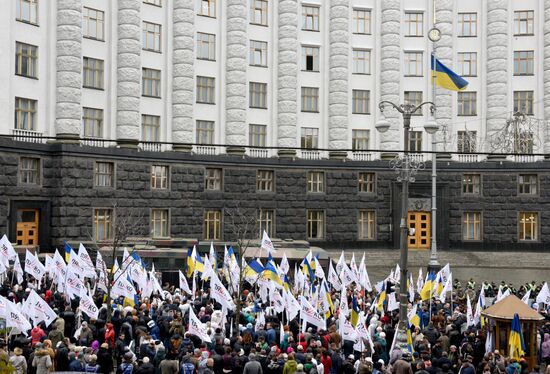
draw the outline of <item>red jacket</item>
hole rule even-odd
[[[115,335],[113,325],[112,323],[107,323],[106,327],[105,336],[105,342],[110,346],[108,347],[113,348],[115,345]]]

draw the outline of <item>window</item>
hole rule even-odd
[[[162,0],[144,0],[144,4],[145,3],[158,6],[162,6],[161,1]]]
[[[368,150],[369,148],[370,131],[368,130],[361,130],[355,129],[353,130],[352,131],[352,149],[355,150]]]
[[[215,35],[213,34],[202,33],[198,32],[197,35],[197,59],[202,59],[214,61],[215,59]]]
[[[422,150],[422,135],[423,135],[422,131],[409,131],[409,150],[413,152],[421,152]]]
[[[423,36],[423,26],[424,14],[416,12],[405,12],[405,36]]]
[[[221,240],[221,210],[206,210],[204,216],[204,240]]]
[[[222,169],[214,168],[207,168],[205,171],[205,190],[214,191],[220,191],[222,188],[222,177],[223,173]]]
[[[95,162],[94,171],[94,187],[114,187],[114,163],[110,162],[101,162],[97,161],[99,162]]]
[[[40,163],[40,158],[21,157],[19,161],[19,182],[22,184],[28,184],[39,185],[41,176]]]
[[[375,191],[375,173],[367,172],[360,172],[358,175],[358,188],[359,192],[374,193]]]
[[[143,20],[142,31],[142,49],[157,52],[161,52],[161,25],[144,21]]]
[[[197,85],[196,102],[198,103],[215,104],[215,78],[209,77],[197,76],[196,79]]]
[[[16,20],[30,23],[34,24],[38,24],[38,0],[15,0],[16,4]]]
[[[538,178],[536,174],[520,174],[518,177],[518,193],[522,195],[536,195],[538,192]]]
[[[464,52],[462,53],[458,53],[458,73],[462,76],[477,76],[477,52]]]
[[[102,138],[103,130],[103,109],[88,108],[84,107],[83,110],[82,120],[83,124],[83,136],[90,138]]]
[[[319,72],[319,47],[307,46],[302,46],[302,71],[312,71]]]
[[[258,170],[257,173],[257,191],[266,191],[270,192],[274,191],[274,171],[270,170]]]
[[[477,131],[458,131],[457,142],[457,151],[465,153],[476,153],[476,143]]]
[[[371,10],[353,9],[353,15],[354,21],[353,32],[359,34],[371,34]]]
[[[142,95],[147,96],[160,98],[161,94],[160,95],[161,89],[161,71],[159,70],[147,68],[142,68]]]
[[[534,51],[514,51],[514,75],[534,75]]]
[[[514,152],[522,154],[532,154],[534,147],[534,137],[532,132],[527,131],[523,130],[518,132],[519,133],[514,134]]]
[[[405,52],[405,76],[423,76],[423,56],[422,52]]]
[[[359,114],[370,114],[369,106],[370,108],[370,91],[366,90],[357,90],[353,89],[352,92],[352,113]]]
[[[519,212],[519,241],[537,241],[538,239],[538,212]]]
[[[214,122],[212,121],[196,120],[196,144],[214,144]]]
[[[259,238],[262,238],[263,232],[266,231],[269,237],[274,237],[274,209],[259,209],[258,214],[258,220]]]
[[[312,171],[307,173],[307,192],[310,193],[320,193],[324,192],[324,172],[318,171]]]
[[[481,176],[478,174],[465,174],[463,175],[462,184],[462,193],[465,194],[471,194],[480,195],[481,191]]]
[[[151,209],[151,238],[165,238],[169,237],[169,211],[166,209]]]
[[[319,89],[312,87],[301,87],[301,108],[302,112],[318,112],[318,103]]]
[[[160,141],[160,116],[148,115],[142,115],[142,141],[151,142],[156,142]]]
[[[100,40],[104,40],[104,11],[96,10],[91,8],[83,7],[82,21],[83,35],[85,37]]]
[[[370,240],[375,239],[375,211],[371,210],[360,210],[358,220],[359,225],[358,226],[358,235],[359,239],[366,240]]]
[[[462,116],[473,116],[477,115],[477,92],[458,92],[457,95],[458,102],[457,115]]]
[[[151,165],[151,189],[168,189],[168,185],[169,167],[162,165]]]
[[[307,239],[324,239],[324,211],[320,210],[307,210]]]
[[[370,74],[370,59],[371,51],[369,50],[353,49],[353,74]]]
[[[463,37],[473,37],[477,36],[477,13],[458,13],[458,36]]]
[[[308,31],[319,31],[319,7],[313,6],[302,6],[302,29]]]
[[[33,45],[17,42],[16,43],[16,49],[15,74],[17,75],[34,78],[37,78],[37,59],[38,47]]]
[[[250,66],[256,66],[267,67],[267,42],[251,40],[250,43]]]
[[[462,240],[467,241],[477,241],[481,240],[482,236],[481,223],[481,212],[463,212],[462,233]]]
[[[308,149],[313,149],[318,148],[318,132],[319,132],[318,128],[314,128],[305,127],[301,128],[301,148]]]
[[[533,91],[514,91],[514,112],[520,112],[527,115],[533,115]]]
[[[216,18],[216,0],[197,0],[199,4],[199,10],[198,14],[204,16],[212,17]]]
[[[267,83],[249,82],[249,108],[256,108],[267,109]]]
[[[31,99],[21,98],[15,97],[15,114],[14,121],[15,119],[14,129],[36,131],[36,113],[37,101]]]
[[[268,0],[251,0],[250,23],[260,25],[267,26],[268,8]]]
[[[104,85],[104,61],[102,60],[87,57],[83,57],[83,87],[99,89],[103,89]]]
[[[113,210],[111,209],[94,209],[94,237],[96,241],[100,241],[107,240],[112,238],[112,232]]]
[[[416,106],[420,105],[423,101],[423,92],[421,91],[405,91],[404,94],[404,103],[406,104],[410,104]],[[421,116],[423,111],[422,108],[418,110],[413,114],[411,115],[417,116]]]
[[[260,147],[264,147],[266,144],[266,140],[267,126],[265,125],[250,124],[249,127],[249,145],[254,146]]]
[[[514,11],[514,35],[534,35],[534,11],[530,10],[524,11]]]

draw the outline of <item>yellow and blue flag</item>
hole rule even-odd
[[[428,275],[420,294],[422,301],[429,300],[432,296],[433,287],[436,276],[435,272],[431,271]]]
[[[357,326],[357,325],[359,321],[359,314],[360,312],[357,300],[354,294],[352,297],[352,302],[351,319],[351,323],[353,327]]]
[[[383,309],[384,305],[386,302],[386,282],[384,281],[383,280],[381,290],[378,296],[378,300],[377,307],[378,311],[384,310]]]
[[[315,278],[315,273],[314,268],[312,268],[310,261],[306,258],[305,257],[302,263],[302,272],[305,274],[309,274],[310,280],[312,282],[314,282]]]
[[[457,91],[461,91],[466,89],[469,83],[463,78],[444,65],[437,59],[432,55],[431,61],[432,81],[435,77],[436,85],[449,90]]]
[[[275,264],[271,255],[269,253],[268,260],[263,271],[263,277],[267,279],[271,280],[278,284],[282,286],[282,281],[279,275]]]
[[[64,242],[65,256],[65,260],[68,264],[70,260],[70,254],[73,249],[72,248],[67,242]]]
[[[413,354],[414,352],[414,348],[411,331],[411,326],[409,325],[407,329],[407,347],[410,353]]]
[[[525,347],[521,330],[521,326],[518,314],[516,312],[512,321],[510,334],[509,339],[509,355],[512,360],[514,358],[518,360],[524,355]]]
[[[190,277],[193,273],[195,269],[195,262],[193,256],[193,250],[190,248],[188,248],[187,255],[187,277]]]

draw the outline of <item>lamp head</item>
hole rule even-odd
[[[430,119],[424,124],[424,128],[427,133],[432,135],[436,133],[439,129],[440,127],[433,117],[434,116],[430,116]]]
[[[378,120],[375,125],[375,127],[380,133],[384,133],[387,132],[390,127],[390,122],[387,120],[382,112]]]

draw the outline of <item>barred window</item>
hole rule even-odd
[[[409,131],[409,150],[413,152],[421,152],[422,150],[422,139],[423,135],[422,131]]]
[[[216,0],[197,0],[199,4],[198,3],[199,10],[198,14],[204,16],[212,17],[216,18]]]
[[[318,128],[314,128],[305,127],[301,128],[301,148],[308,149],[313,149],[318,148],[318,132],[319,132]]]
[[[102,138],[103,134],[103,110],[101,109],[90,108],[84,107],[83,110],[82,120],[83,124],[83,136],[90,138]]]
[[[458,36],[463,37],[473,37],[477,36],[477,13],[458,13]]]
[[[99,162],[95,162],[94,173],[94,181],[95,181],[94,185],[97,187],[114,187],[114,163],[110,162],[101,162],[97,161]]]
[[[458,92],[457,95],[458,104],[457,113],[458,116],[473,116],[477,115],[477,92]]]
[[[538,235],[539,229],[539,214],[536,212],[519,212],[519,241],[537,241],[539,237]]]
[[[206,210],[204,216],[204,240],[221,240],[221,210]]]
[[[21,130],[28,130],[32,131],[36,130],[36,115],[37,101],[30,99],[15,97],[15,105],[14,128]]]
[[[355,150],[368,150],[369,148],[370,131],[368,130],[363,130],[355,129],[353,130],[352,131],[352,149]]]
[[[202,59],[214,61],[215,59],[215,34],[210,34],[197,32],[197,59]]]
[[[19,42],[16,42],[16,51],[15,70],[15,74],[27,77],[36,78],[37,76],[37,69],[38,47],[33,45],[28,44]]]
[[[142,48],[145,50],[160,52],[161,50],[161,25],[149,22],[143,21],[142,30]]]
[[[518,193],[522,195],[536,195],[538,192],[538,178],[536,174],[520,174],[518,177]]]
[[[258,170],[257,173],[257,190],[260,191],[266,191],[270,192],[274,191],[274,171],[270,170]]]
[[[375,219],[375,210],[360,210],[358,220],[358,235],[359,239],[364,240],[370,240],[375,239],[375,226],[376,228]]]
[[[250,60],[249,64],[252,66],[256,66],[267,67],[267,42],[262,41],[250,40]]]
[[[319,88],[309,87],[301,87],[301,108],[302,112],[319,112],[318,108]]]
[[[313,6],[302,6],[302,29],[308,31],[319,31],[319,7]]]
[[[307,173],[307,192],[310,193],[320,193],[324,192],[324,176],[325,178],[324,172],[320,171],[311,171]]]
[[[416,106],[419,106],[423,101],[423,92],[421,91],[405,91],[404,94],[404,103]],[[413,114],[411,115],[416,116],[421,116],[423,112],[422,108],[420,108]]]
[[[370,91],[366,90],[357,90],[353,89],[352,92],[352,113],[359,114],[370,114]]]
[[[268,12],[268,0],[251,0],[250,19],[250,23],[260,25],[267,26]]]
[[[312,71],[319,72],[319,47],[311,46],[302,46],[302,71]]]
[[[196,144],[204,144],[206,145],[214,143],[214,122],[212,121],[196,120]]]
[[[112,229],[113,213],[113,209],[94,209],[94,237],[96,241],[101,241],[105,240],[112,239]]]
[[[353,32],[359,34],[371,34],[371,10],[355,9],[353,11],[354,25]]]
[[[514,51],[514,75],[534,75],[534,51],[530,50],[531,51]]]
[[[83,87],[90,88],[103,89],[104,85],[104,61],[102,60],[87,57],[83,57]]]
[[[102,11],[86,7],[83,7],[82,21],[83,35],[85,37],[100,40],[104,40],[104,12]]]
[[[33,24],[38,24],[38,0],[15,0],[16,6],[16,20]]]
[[[307,239],[324,239],[324,211],[320,210],[307,210]]]
[[[405,76],[423,76],[423,52],[405,52],[404,56],[405,58]]]
[[[267,109],[267,83],[249,82],[249,107],[254,108]]]
[[[249,127],[249,145],[254,146],[260,147],[264,147],[266,144],[267,125],[250,124]]]
[[[532,154],[534,151],[534,137],[532,132],[526,131],[520,131],[514,135],[514,152],[522,154]]]
[[[481,175],[477,174],[465,174],[463,175],[462,184],[462,193],[465,194],[469,194],[480,195],[481,191]]]
[[[462,235],[462,239],[465,241],[477,241],[481,240],[482,236],[481,219],[481,212],[463,212]]]
[[[40,185],[41,172],[40,167],[41,163],[39,158],[21,157],[19,161],[19,180],[20,184]]]
[[[514,112],[520,112],[527,115],[534,115],[533,108],[533,91],[514,91]]]
[[[221,191],[222,187],[223,170],[218,168],[206,168],[205,173],[205,190],[214,191]]]
[[[358,175],[358,188],[359,192],[374,193],[375,191],[376,182],[376,178],[375,173],[369,172],[360,172]]]
[[[424,14],[417,12],[405,12],[405,36],[423,36],[423,28]]]
[[[215,78],[209,77],[197,76],[196,79],[197,89],[196,98],[196,102],[198,103],[215,104]]]
[[[477,76],[477,52],[464,52],[462,53],[458,53],[458,71],[461,76]]]
[[[465,153],[476,153],[476,145],[477,131],[458,131],[457,135],[457,151]]]
[[[265,230],[269,237],[273,237],[275,232],[274,228],[275,224],[274,219],[275,214],[273,209],[259,209],[258,214],[258,224],[259,238],[262,238],[263,233]]]
[[[151,238],[165,238],[169,237],[169,209],[151,209]]]
[[[164,165],[151,165],[151,188],[160,190],[163,189],[168,189],[169,167]]]
[[[160,141],[160,116],[150,115],[142,115],[142,141],[151,142],[156,142]]]
[[[371,50],[355,49],[353,51],[353,74],[371,74],[370,68],[370,64]]]
[[[147,68],[142,68],[142,95],[147,96],[161,98],[161,71],[159,70]]]
[[[514,35],[534,35],[534,10],[526,10],[524,11],[514,11]]]

